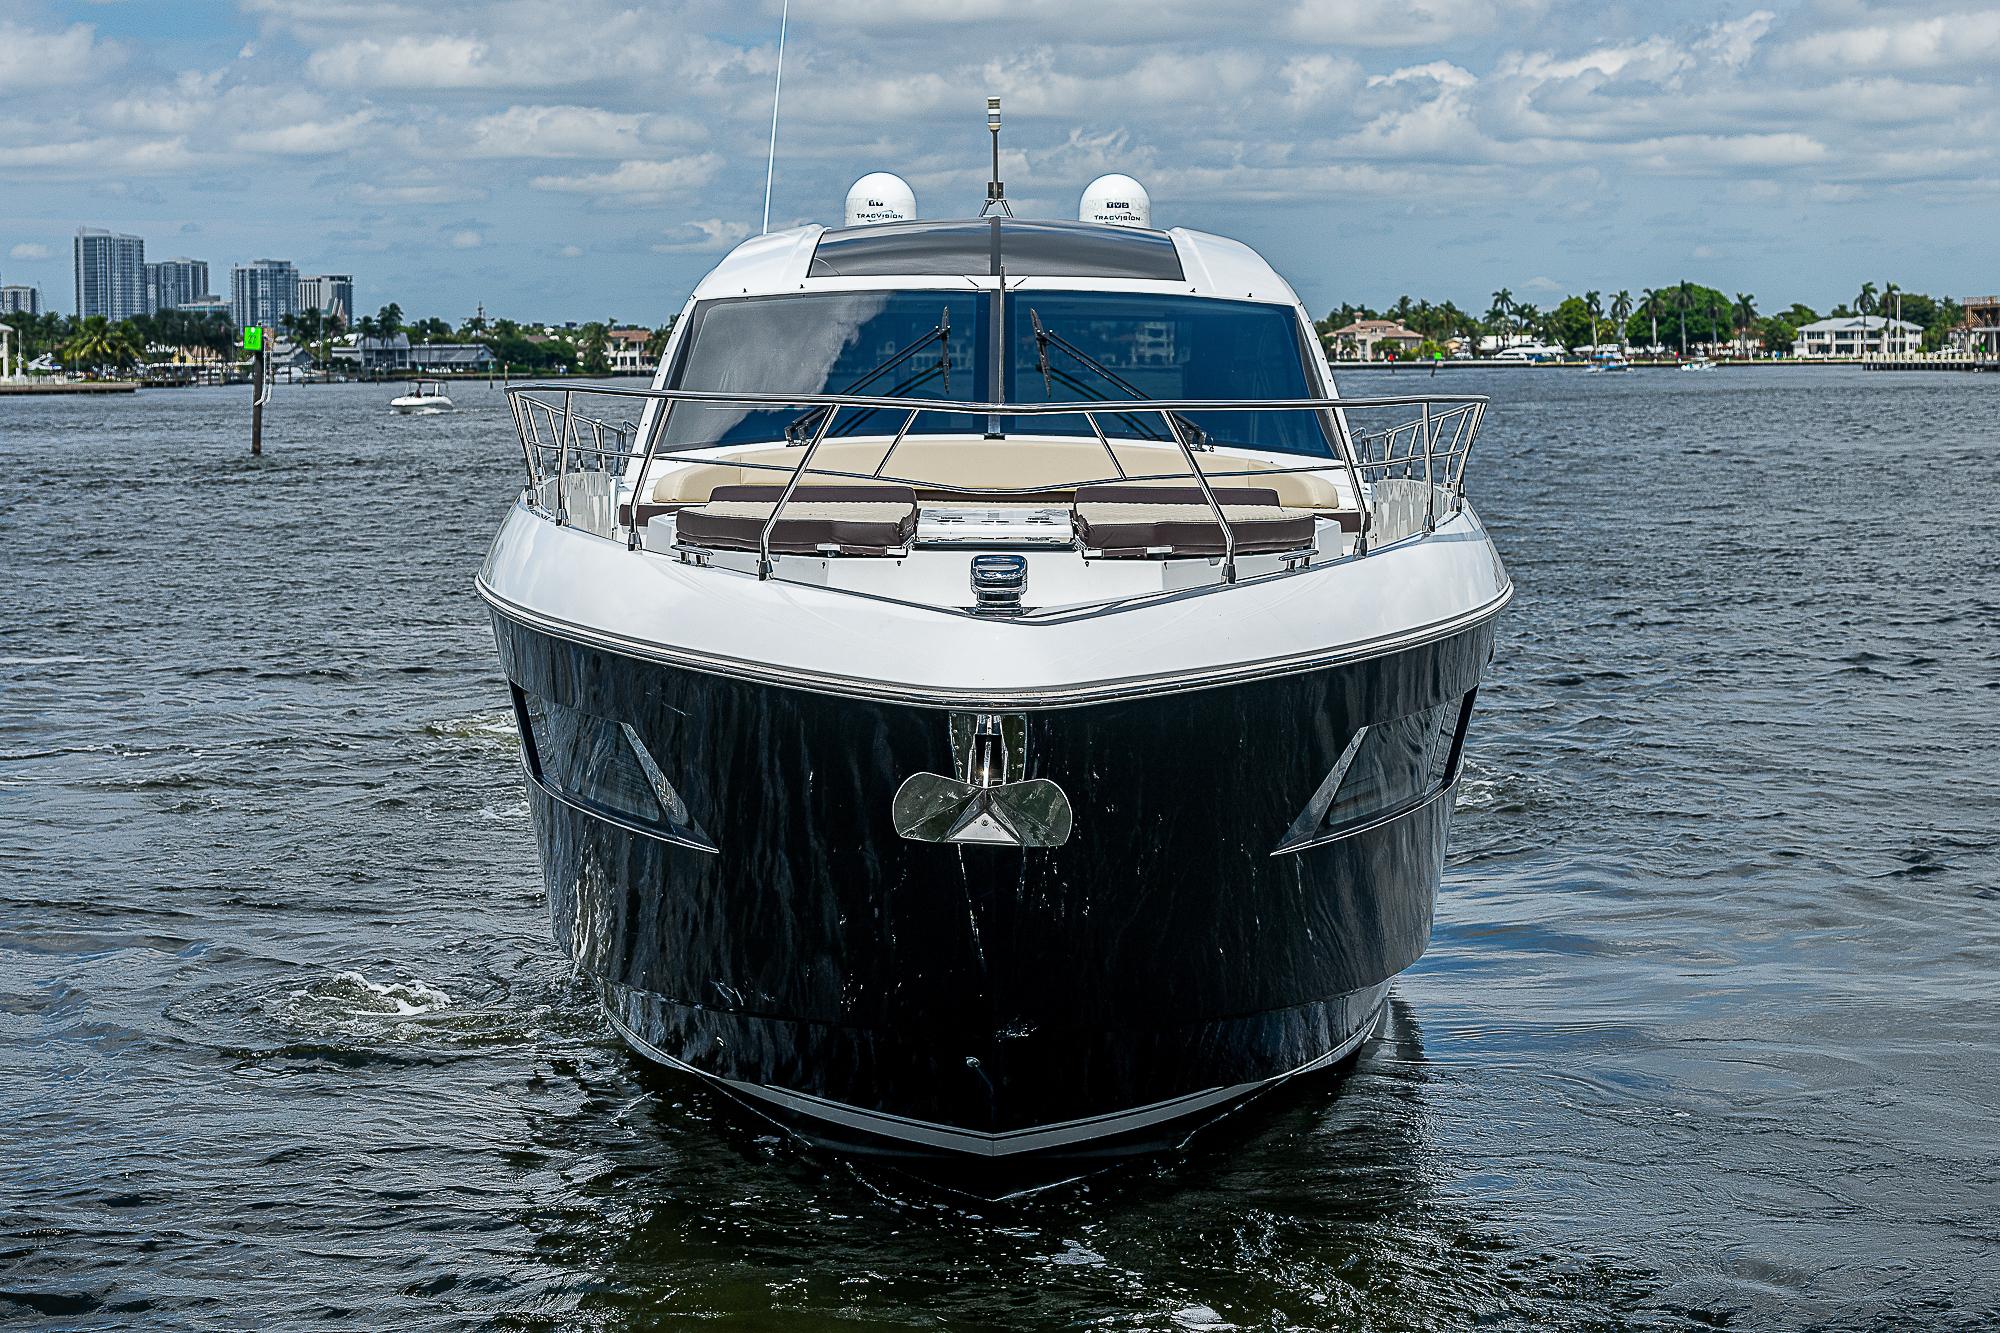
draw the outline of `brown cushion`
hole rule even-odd
[[[1139,557],[1164,548],[1182,556],[1218,556],[1225,553],[1223,532],[1199,487],[1161,487],[1113,484],[1078,488],[1074,514],[1076,530],[1086,549],[1111,557]],[[1238,554],[1291,551],[1313,546],[1315,536],[1313,514],[1279,507],[1275,489],[1254,487],[1214,487],[1214,495],[1230,525]]]
[[[830,550],[845,555],[881,555],[895,549],[907,549],[915,535],[918,514],[915,493],[909,486],[870,483],[817,485],[802,483],[785,506],[771,534],[770,549],[773,553],[814,554]],[[746,484],[715,487],[708,502],[680,510],[676,523],[676,539],[693,545],[723,549],[758,550],[762,530],[783,490],[783,486]]]

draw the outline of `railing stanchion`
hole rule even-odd
[[[1435,530],[1435,489],[1433,477],[1433,458],[1435,446],[1429,403],[1424,403],[1421,407],[1420,430],[1423,441],[1424,455],[1424,476],[1426,488],[1426,503],[1425,530],[1427,534]]]
[[[1222,534],[1224,547],[1223,580],[1226,585],[1236,582],[1235,538],[1221,504],[1214,493],[1177,421],[1175,414],[1170,410],[1162,410],[1162,418],[1174,440],[1179,447],[1201,491],[1215,515]]]
[[[825,438],[839,410],[838,406],[829,407],[814,436],[786,484],[760,532],[757,574],[760,581],[767,580],[773,571],[770,555],[770,540],[783,509],[798,487],[817,450]]]
[[[555,520],[559,527],[568,524],[566,499],[567,491],[566,477],[570,447],[574,434],[573,392],[566,390],[564,394],[564,422],[567,429],[558,428],[554,431],[557,443],[555,502]]]
[[[1486,406],[1485,401],[1476,401],[1467,405],[1472,413],[1470,429],[1467,436],[1464,450],[1458,457],[1456,474],[1454,484],[1462,506],[1463,500],[1463,477],[1471,449],[1475,444],[1480,430],[1483,426],[1483,419]]]
[[[508,405],[516,424],[518,438],[522,446],[529,477],[529,484],[531,488],[537,484],[535,460],[529,440],[529,431],[523,427],[522,407],[511,389],[507,394]]]
[[[1337,407],[1325,408],[1327,420],[1332,424],[1336,451],[1345,467],[1357,513],[1357,527],[1355,553],[1357,557],[1367,553],[1371,520],[1371,511],[1364,493],[1353,440],[1343,410]]]
[[[1084,415],[1111,463],[1119,480],[1127,480],[1123,467],[1107,437],[1102,429],[1095,413],[1085,411]]]
[[[911,410],[906,416],[896,435],[871,474],[875,478],[879,478],[883,469],[901,444],[919,414],[919,410]]]
[[[650,434],[635,478],[628,514],[628,550],[639,550],[642,544],[640,510],[645,497],[646,480],[660,441],[665,437],[676,400],[669,398],[665,402]],[[616,518],[616,491],[614,482],[614,522]]]

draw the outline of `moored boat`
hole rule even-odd
[[[746,240],[695,288],[649,389],[519,386],[509,391],[529,476],[479,575],[511,691],[555,934],[640,1055],[709,1080],[817,1140],[939,1169],[977,1168],[995,1191],[1170,1142],[1278,1081],[1343,1062],[1369,1036],[1393,978],[1426,948],[1472,704],[1512,585],[1463,485],[1486,400],[1472,396],[1342,399],[1298,296],[1253,250],[1217,235],[1153,228],[1142,193],[1086,191],[1083,221],[879,218],[835,229],[813,225]]]
[[[423,414],[454,411],[454,405],[441,382],[430,380],[418,380],[411,391],[393,398],[389,405],[392,410],[404,414]]]

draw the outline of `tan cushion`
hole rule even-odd
[[[906,438],[889,459],[884,473],[947,496],[953,486],[976,490],[1067,491],[1081,484],[1106,482],[1116,476],[1103,446],[1092,438],[987,440],[963,437]],[[706,501],[717,485],[782,484],[787,473],[717,460],[668,466],[649,485],[650,501],[661,506]],[[1274,489],[1285,507],[1327,512],[1354,509],[1340,464],[1329,462],[1319,471],[1258,478],[1256,484]],[[1185,458],[1174,448],[1134,441],[1112,442],[1120,464],[1128,476],[1161,474],[1188,484]],[[814,456],[814,469],[871,475],[881,463],[889,442],[882,440],[828,440]],[[1309,465],[1310,459],[1271,461],[1205,453],[1196,456],[1204,473],[1285,468]],[[750,449],[737,458],[791,469],[799,463],[803,449],[775,447]],[[842,482],[849,478],[811,477],[811,484]],[[1243,484],[1247,478],[1224,478],[1219,484]]]

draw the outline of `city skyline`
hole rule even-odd
[[[1480,307],[1496,287],[1545,302],[1587,289],[1697,281],[1830,308],[1869,278],[1960,296],[2000,285],[1983,228],[2000,196],[2000,122],[1989,72],[2000,63],[2000,6],[1779,0],[1755,10],[1504,0],[1477,9],[1413,0],[1390,10],[1270,3],[1261,18],[1171,1],[1074,13],[1031,1],[1004,15],[968,5],[870,1],[793,10],[772,222],[836,222],[846,185],[869,170],[897,170],[913,183],[924,216],[977,212],[986,173],[983,94],[1004,96],[1003,175],[1022,216],[1073,216],[1080,188],[1099,171],[1128,170],[1152,190],[1156,221],[1235,235],[1269,254],[1313,310],[1419,290]],[[16,106],[0,123],[0,282],[39,287],[45,310],[69,306],[70,239],[81,223],[148,238],[149,253],[204,255],[216,274],[266,255],[289,256],[300,271],[360,275],[366,294],[457,320],[479,305],[543,318],[660,321],[761,215],[777,8],[694,3],[637,14],[588,0],[563,8],[200,0],[166,10],[29,0],[0,23],[0,73]]]

